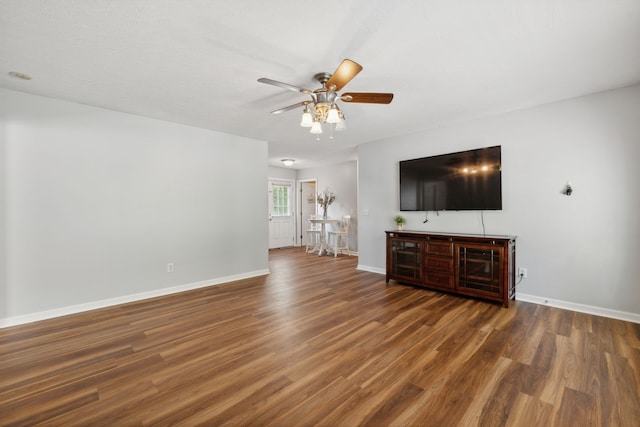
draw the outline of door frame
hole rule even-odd
[[[304,233],[305,221],[302,217],[302,204],[303,202],[301,194],[302,194],[302,184],[305,183],[314,182],[316,187],[316,193],[317,195],[318,183],[318,178],[308,178],[296,180],[296,199],[297,197],[296,206],[297,210],[296,221],[296,246],[302,246],[302,234]],[[317,213],[317,204],[316,206],[316,215]]]

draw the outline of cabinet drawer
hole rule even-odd
[[[427,241],[425,245],[425,253],[432,255],[437,255],[449,257],[453,257],[453,243],[445,241]]]
[[[453,272],[453,258],[437,257],[426,257],[425,265],[426,269],[444,272]]]
[[[454,275],[441,272],[425,271],[425,282],[427,285],[447,289],[454,289]]]

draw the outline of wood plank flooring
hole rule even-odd
[[[0,425],[100,426],[160,425],[325,426],[640,426],[640,325],[516,301],[509,309],[490,303],[410,287],[392,282],[386,287],[384,276],[355,270],[356,257],[318,257],[295,248],[270,252],[271,275],[0,330]]]

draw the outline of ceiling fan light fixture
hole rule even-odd
[[[314,120],[310,130],[310,133],[315,134],[320,134],[324,131],[322,131],[322,127],[319,121],[318,120]]]
[[[323,133],[322,124],[327,123],[331,140],[333,136],[333,130],[342,131],[347,129],[344,116],[340,108],[338,101],[349,103],[380,104],[389,104],[393,99],[393,93],[361,92],[339,93],[362,69],[361,65],[349,59],[344,59],[333,73],[323,72],[314,75],[314,79],[319,82],[322,86],[316,90],[312,90],[266,78],[259,78],[258,82],[275,86],[311,96],[311,100],[299,102],[270,112],[274,114],[278,114],[303,107],[303,113],[300,124],[301,127],[310,128],[310,133],[317,135],[315,140],[321,140],[319,135]]]
[[[339,114],[338,110],[334,104],[328,112],[326,120],[327,123],[335,124],[339,122],[340,120]]]
[[[308,106],[304,110],[301,121],[300,126],[305,127],[311,127],[313,124],[313,117]]]

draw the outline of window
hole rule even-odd
[[[290,209],[290,186],[274,184],[272,188],[272,216],[291,216]]]

